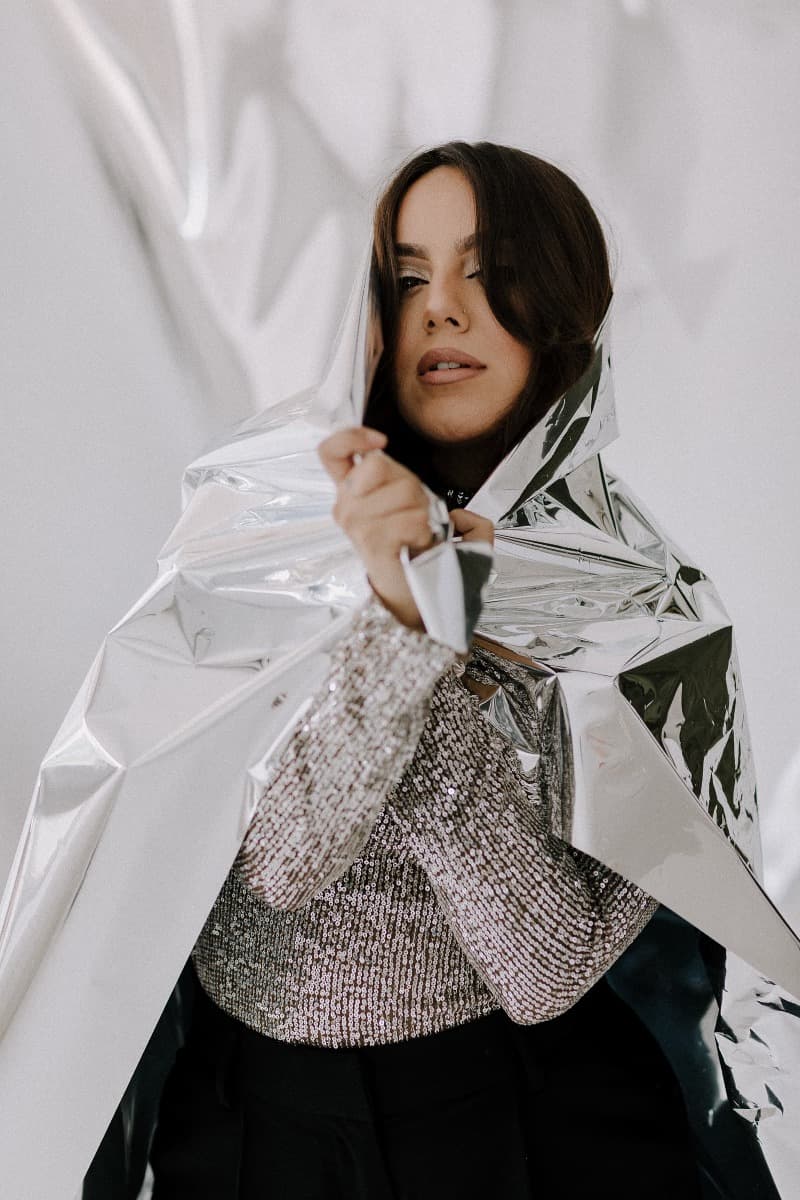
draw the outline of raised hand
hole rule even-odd
[[[401,548],[407,545],[412,556],[430,547],[435,539],[429,521],[429,497],[419,477],[384,453],[385,435],[362,425],[338,431],[324,440],[318,448],[320,459],[337,486],[337,496],[333,511],[334,518],[349,538],[364,563],[373,591],[398,620],[412,628],[425,628],[405,578],[400,558]],[[477,539],[493,542],[492,522],[466,510],[454,510],[450,515],[456,530],[466,540]]]

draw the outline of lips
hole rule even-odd
[[[417,374],[421,376],[432,370],[436,371],[437,363],[457,362],[462,367],[474,369],[485,369],[485,364],[463,351],[450,347],[437,347],[436,349],[428,350],[417,363]]]

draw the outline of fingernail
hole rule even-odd
[[[383,444],[386,440],[386,435],[379,431],[371,429],[367,431],[368,440],[376,444]]]

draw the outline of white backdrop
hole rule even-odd
[[[786,0],[463,0],[456,8],[433,0],[334,0],[226,0],[41,0],[40,6],[6,0],[0,9],[0,294],[4,585],[0,598],[3,666],[0,878],[5,874],[42,755],[104,634],[152,578],[155,555],[177,512],[181,467],[239,417],[313,380],[320,369],[364,239],[366,219],[381,182],[408,150],[454,136],[512,143],[557,161],[584,187],[610,229],[617,259],[616,370],[622,438],[607,456],[719,585],[736,624],[761,788],[769,885],[800,925],[800,739],[797,720],[800,643],[793,626],[799,587],[796,338],[798,320],[800,147],[796,134],[800,83],[800,8]]]

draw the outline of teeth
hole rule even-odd
[[[439,370],[444,370],[460,368],[463,364],[455,362],[440,363],[441,362],[436,365],[434,369]]]

